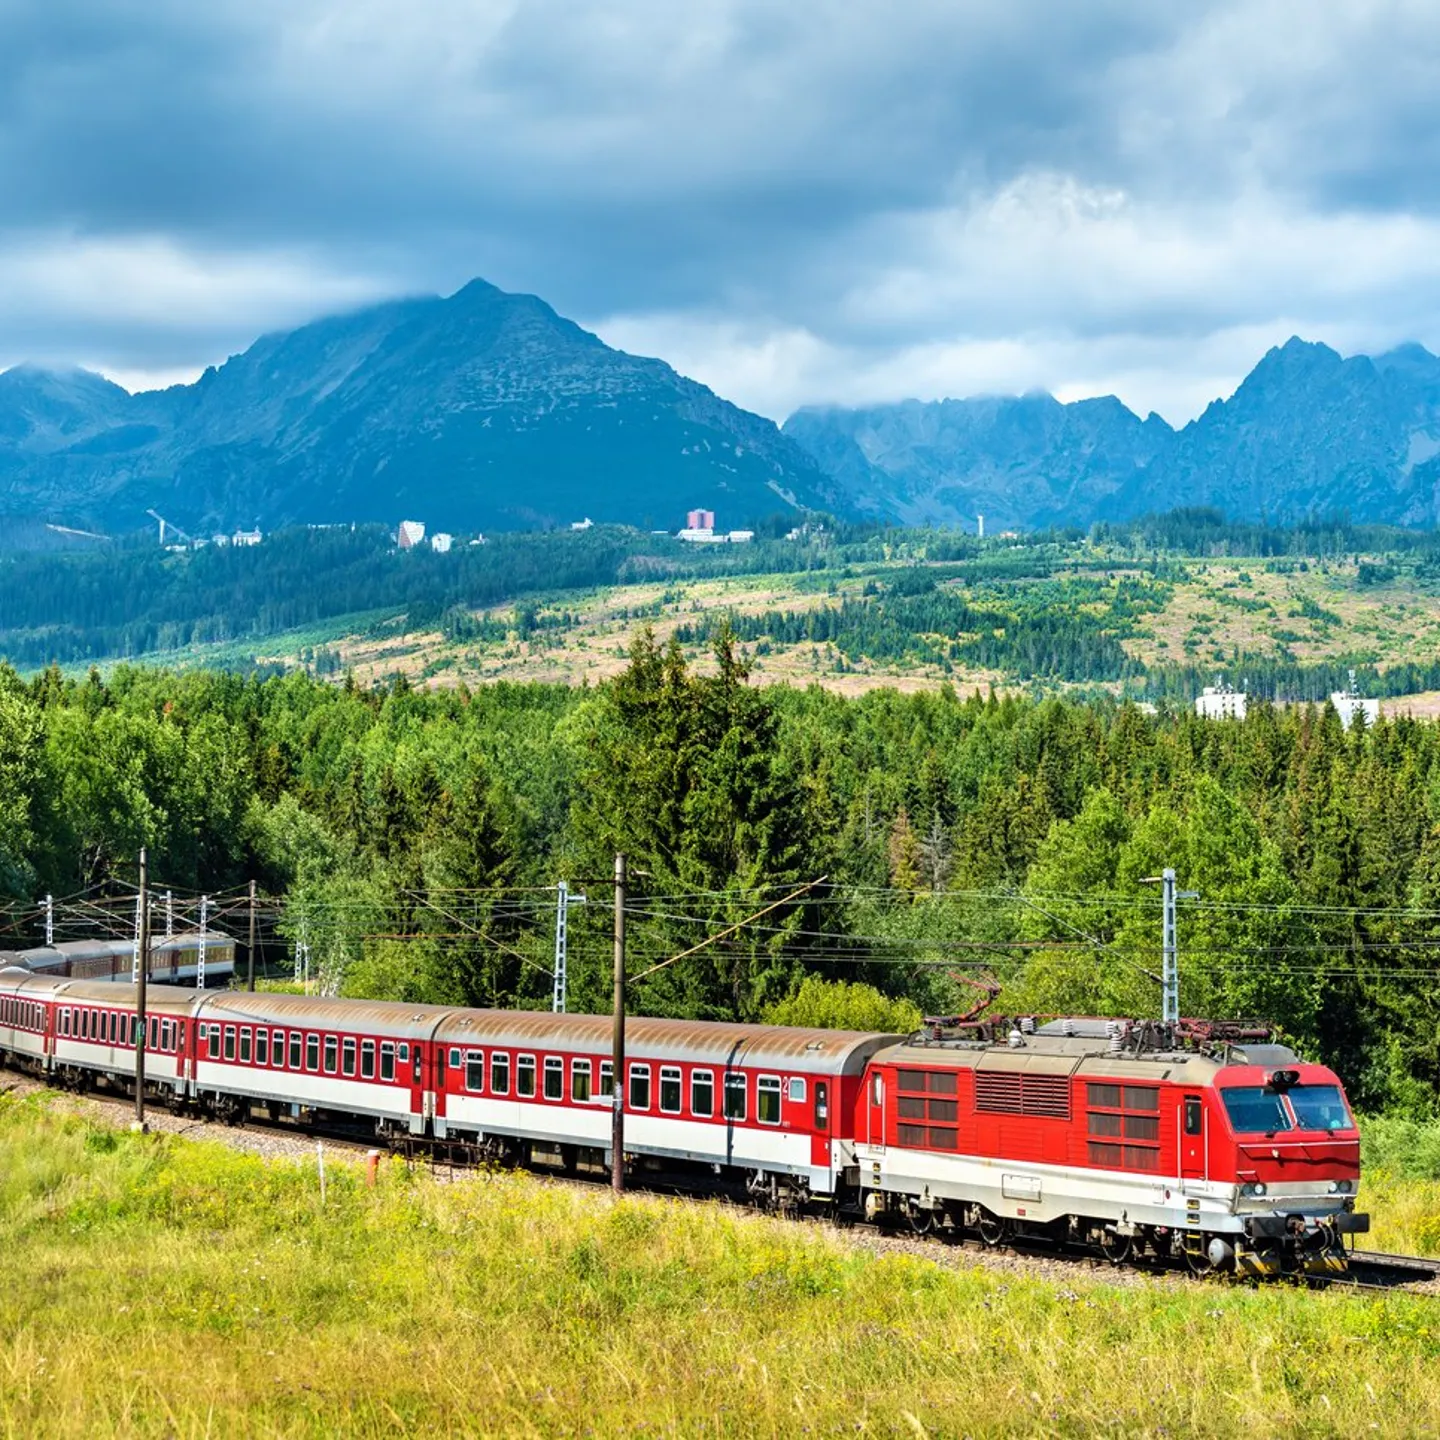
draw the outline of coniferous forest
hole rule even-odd
[[[436,691],[323,682],[299,672],[273,678],[121,667],[107,679],[0,670],[0,890],[10,903],[2,945],[35,943],[35,898],[124,887],[144,844],[156,882],[184,893],[227,891],[254,878],[278,907],[281,940],[306,943],[326,981],[352,994],[518,1006],[549,1005],[554,883],[563,878],[590,903],[571,912],[571,1009],[607,1008],[612,857],[629,856],[631,969],[638,972],[773,904],[761,920],[634,985],[635,1009],[660,1014],[798,1018],[797,992],[841,994],[834,982],[872,987],[897,1016],[969,1009],[977,979],[1001,983],[1000,1011],[1158,1014],[1159,904],[1149,878],[1169,864],[1198,896],[1181,911],[1183,1012],[1269,1017],[1304,1050],[1337,1066],[1364,1109],[1433,1114],[1440,1088],[1440,728],[1404,718],[1346,732],[1330,707],[1253,704],[1244,722],[1202,722],[1185,705],[1148,715],[1129,703],[877,689],[861,697],[749,683],[732,634],[721,626],[706,674],[640,629],[623,675],[599,688],[504,684]]]

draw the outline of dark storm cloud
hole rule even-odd
[[[1440,173],[1433,80],[1440,27],[1432,7],[1398,0],[1320,8],[1278,0],[1200,4],[1153,0],[914,0],[807,0],[614,0],[607,5],[489,0],[0,0],[0,359],[73,357],[131,371],[202,364],[263,328],[387,291],[452,288],[476,273],[545,298],[633,344],[660,349],[773,413],[797,399],[1007,383],[1095,384],[1215,349],[1221,332],[1246,345],[1293,319],[1360,333],[1364,315],[1388,317],[1407,284],[1422,327],[1440,314],[1440,284],[1425,262]],[[1390,268],[1355,264],[1378,246]]]

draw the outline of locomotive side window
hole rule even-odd
[[[484,1081],[484,1056],[482,1051],[468,1051],[466,1055],[465,1074],[465,1086],[468,1091],[478,1093],[483,1091]]]
[[[734,1073],[727,1073],[724,1078],[724,1115],[727,1120],[744,1122],[747,1114],[747,1082],[744,1074]]]
[[[510,1087],[510,1058],[508,1053],[491,1052],[491,1093],[495,1095],[508,1095]]]
[[[588,1059],[572,1061],[571,1074],[571,1098],[578,1103],[588,1102],[591,1097],[592,1064]]]
[[[536,1063],[534,1055],[522,1055],[517,1058],[516,1073],[516,1094],[522,1097],[534,1097],[536,1088]]]
[[[828,1129],[828,1087],[825,1082],[817,1081],[815,1086],[814,1107],[814,1126],[817,1131],[824,1131]]]
[[[557,1057],[547,1057],[544,1062],[544,1097],[548,1100],[558,1101],[563,1099],[563,1077],[564,1061]]]
[[[1109,1083],[1088,1083],[1086,1089],[1090,1109],[1087,1117],[1088,1153],[1090,1163],[1102,1166],[1156,1171],[1160,1170],[1159,1127],[1159,1087],[1124,1085]]]
[[[1184,1131],[1186,1135],[1199,1136],[1202,1132],[1203,1123],[1202,1106],[1201,1100],[1197,1097],[1186,1097],[1184,1104]]]
[[[708,1118],[714,1115],[714,1078],[712,1072],[696,1070],[691,1074],[691,1113],[698,1118]]]
[[[661,1067],[659,1090],[659,1107],[662,1113],[679,1114],[682,1109],[682,1074],[679,1067]]]
[[[632,1064],[629,1068],[629,1088],[628,1105],[631,1110],[648,1110],[650,1106],[651,1071],[648,1065]]]
[[[760,1076],[757,1082],[757,1119],[761,1124],[778,1125],[781,1121],[781,1083],[779,1077],[771,1076]]]

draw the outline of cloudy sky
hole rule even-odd
[[[67,0],[0,0],[0,366],[24,359],[93,365],[132,387],[190,376],[269,330],[385,295],[452,290],[474,275],[542,296],[616,345],[661,356],[735,400],[780,419],[796,406],[1050,388],[1065,398],[1107,392],[1181,422],[1237,383],[1266,347],[1297,332],[1350,353],[1413,338],[1440,349],[1440,7],[1431,0],[791,0]]]

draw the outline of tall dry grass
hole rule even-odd
[[[713,1207],[587,1192],[509,1174],[444,1186],[392,1163],[372,1193],[355,1167],[331,1163],[322,1210],[314,1163],[266,1162],[219,1146],[96,1129],[38,1099],[0,1102],[0,1232],[6,1237],[0,1298],[0,1434],[7,1436],[651,1435],[1246,1435],[1408,1434],[1440,1428],[1440,1307],[1425,1300],[1213,1285],[1113,1285],[1082,1271],[1058,1283],[854,1250],[832,1234]]]

